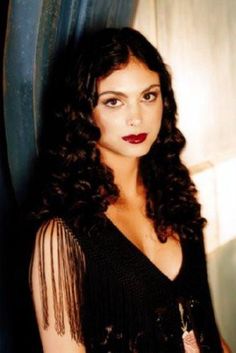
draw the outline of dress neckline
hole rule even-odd
[[[143,253],[123,232],[119,229],[107,215],[105,215],[106,223],[110,225],[113,229],[118,237],[117,237],[123,244],[128,246],[129,249],[133,251],[135,255],[145,263],[155,272],[165,280],[170,283],[174,284],[178,280],[181,275],[183,271],[185,260],[185,254],[183,241],[181,237],[179,238],[182,256],[181,266],[180,264],[179,270],[175,277],[173,279],[171,278],[166,274],[148,258],[148,256]]]

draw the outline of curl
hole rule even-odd
[[[97,83],[98,79],[105,77],[114,70],[128,63],[130,55],[134,56],[152,70],[159,73],[164,106],[161,129],[155,142],[147,155],[140,159],[140,173],[147,192],[147,216],[152,219],[159,239],[164,242],[171,233],[170,229],[182,235],[199,235],[205,223],[200,213],[200,206],[196,197],[197,192],[187,169],[180,159],[180,155],[185,145],[185,138],[177,127],[177,109],[171,82],[171,77],[159,53],[139,32],[129,28],[122,29],[105,29],[91,36],[86,40],[82,40],[82,44],[78,48],[78,52],[74,52],[75,64],[69,66],[69,74],[66,78],[64,100],[61,104],[56,114],[56,118],[60,123],[60,131],[57,138],[45,152],[44,156],[45,182],[43,190],[39,198],[39,205],[34,214],[36,218],[43,219],[58,216],[69,218],[76,228],[76,224],[87,226],[91,220],[91,216],[96,217],[102,217],[110,204],[115,202],[119,196],[119,191],[114,182],[113,171],[101,161],[100,153],[96,146],[100,136],[100,131],[92,119],[92,111],[97,101]]]

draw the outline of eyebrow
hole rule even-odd
[[[120,91],[116,91],[110,90],[112,91],[105,91],[99,94],[98,97],[101,97],[102,95],[111,94],[115,94],[121,96],[126,97],[128,96],[124,93]],[[152,89],[153,88],[160,87],[160,84],[153,84],[144,89],[141,93],[142,94]]]

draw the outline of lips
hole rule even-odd
[[[142,134],[134,135],[123,136],[122,139],[127,142],[133,144],[137,144],[141,143],[146,139],[147,135],[147,133],[140,133]]]

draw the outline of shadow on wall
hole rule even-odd
[[[236,239],[233,239],[217,249],[208,255],[208,264],[209,280],[212,291],[212,295],[215,309],[220,331],[222,335],[230,345],[232,352],[236,352],[236,340],[235,331],[236,325],[235,321],[236,315],[236,295],[235,297],[236,289]]]

